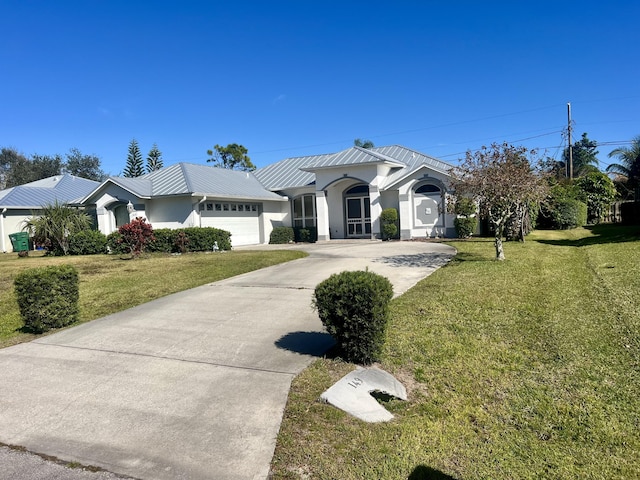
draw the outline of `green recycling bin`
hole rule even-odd
[[[29,251],[29,236],[28,232],[20,232],[18,233],[8,234],[11,241],[14,253],[15,252]]]

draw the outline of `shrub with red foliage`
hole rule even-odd
[[[124,245],[129,249],[131,254],[136,257],[143,253],[147,245],[151,242],[155,240],[153,233],[153,229],[151,224],[147,223],[145,219],[141,217],[137,217],[129,223],[121,226],[118,230],[121,236],[119,243]]]

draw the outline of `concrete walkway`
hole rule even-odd
[[[22,446],[35,452],[141,479],[266,479],[292,378],[333,344],[310,305],[314,287],[332,273],[367,268],[390,279],[398,296],[451,258],[453,248],[435,242],[329,242],[295,246],[310,253],[304,258],[182,292],[27,343],[0,350],[0,443]]]

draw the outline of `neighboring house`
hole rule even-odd
[[[185,163],[179,163],[135,178],[111,177],[85,196],[82,202],[88,209],[95,209],[99,230],[106,234],[115,231],[122,225],[137,217],[145,218],[155,228],[215,227],[231,232],[233,246],[267,243],[273,226],[283,224],[287,209],[288,199],[267,190],[261,185],[253,174],[210,166]]]
[[[205,165],[179,163],[136,178],[111,177],[85,191],[80,200],[75,197],[66,200],[70,203],[80,203],[95,216],[99,230],[106,234],[114,232],[122,225],[137,217],[143,217],[156,228],[214,227],[230,231],[233,246],[268,243],[272,229],[277,226],[316,227],[319,240],[355,238],[380,238],[380,214],[384,208],[396,208],[399,214],[400,239],[455,236],[454,216],[446,213],[446,202],[450,165],[434,158],[401,146],[388,146],[369,149],[353,147],[337,153],[285,159],[251,173],[236,171]],[[46,203],[33,193],[26,209]],[[12,231],[4,230],[3,238]],[[27,185],[15,188],[31,188]]]
[[[256,178],[268,189],[291,198],[291,215],[287,223],[294,226],[305,227],[316,226],[319,240],[351,238],[379,238],[381,229],[379,218],[383,208],[393,208],[398,209],[401,239],[455,236],[454,216],[446,213],[446,195],[448,191],[449,170],[452,166],[434,158],[401,146],[388,146],[370,149],[353,147],[334,154],[289,158],[255,171]]]
[[[67,174],[63,174],[43,179],[23,185],[10,188],[0,191],[0,252],[12,251],[12,245],[8,234],[21,232],[26,221],[38,215],[42,207],[57,202],[63,204],[76,204],[86,195],[98,186],[99,182],[93,181]]]

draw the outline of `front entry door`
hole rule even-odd
[[[368,196],[362,197],[346,197],[346,204],[347,232],[347,238],[355,238],[370,237],[371,235],[370,200]]]

